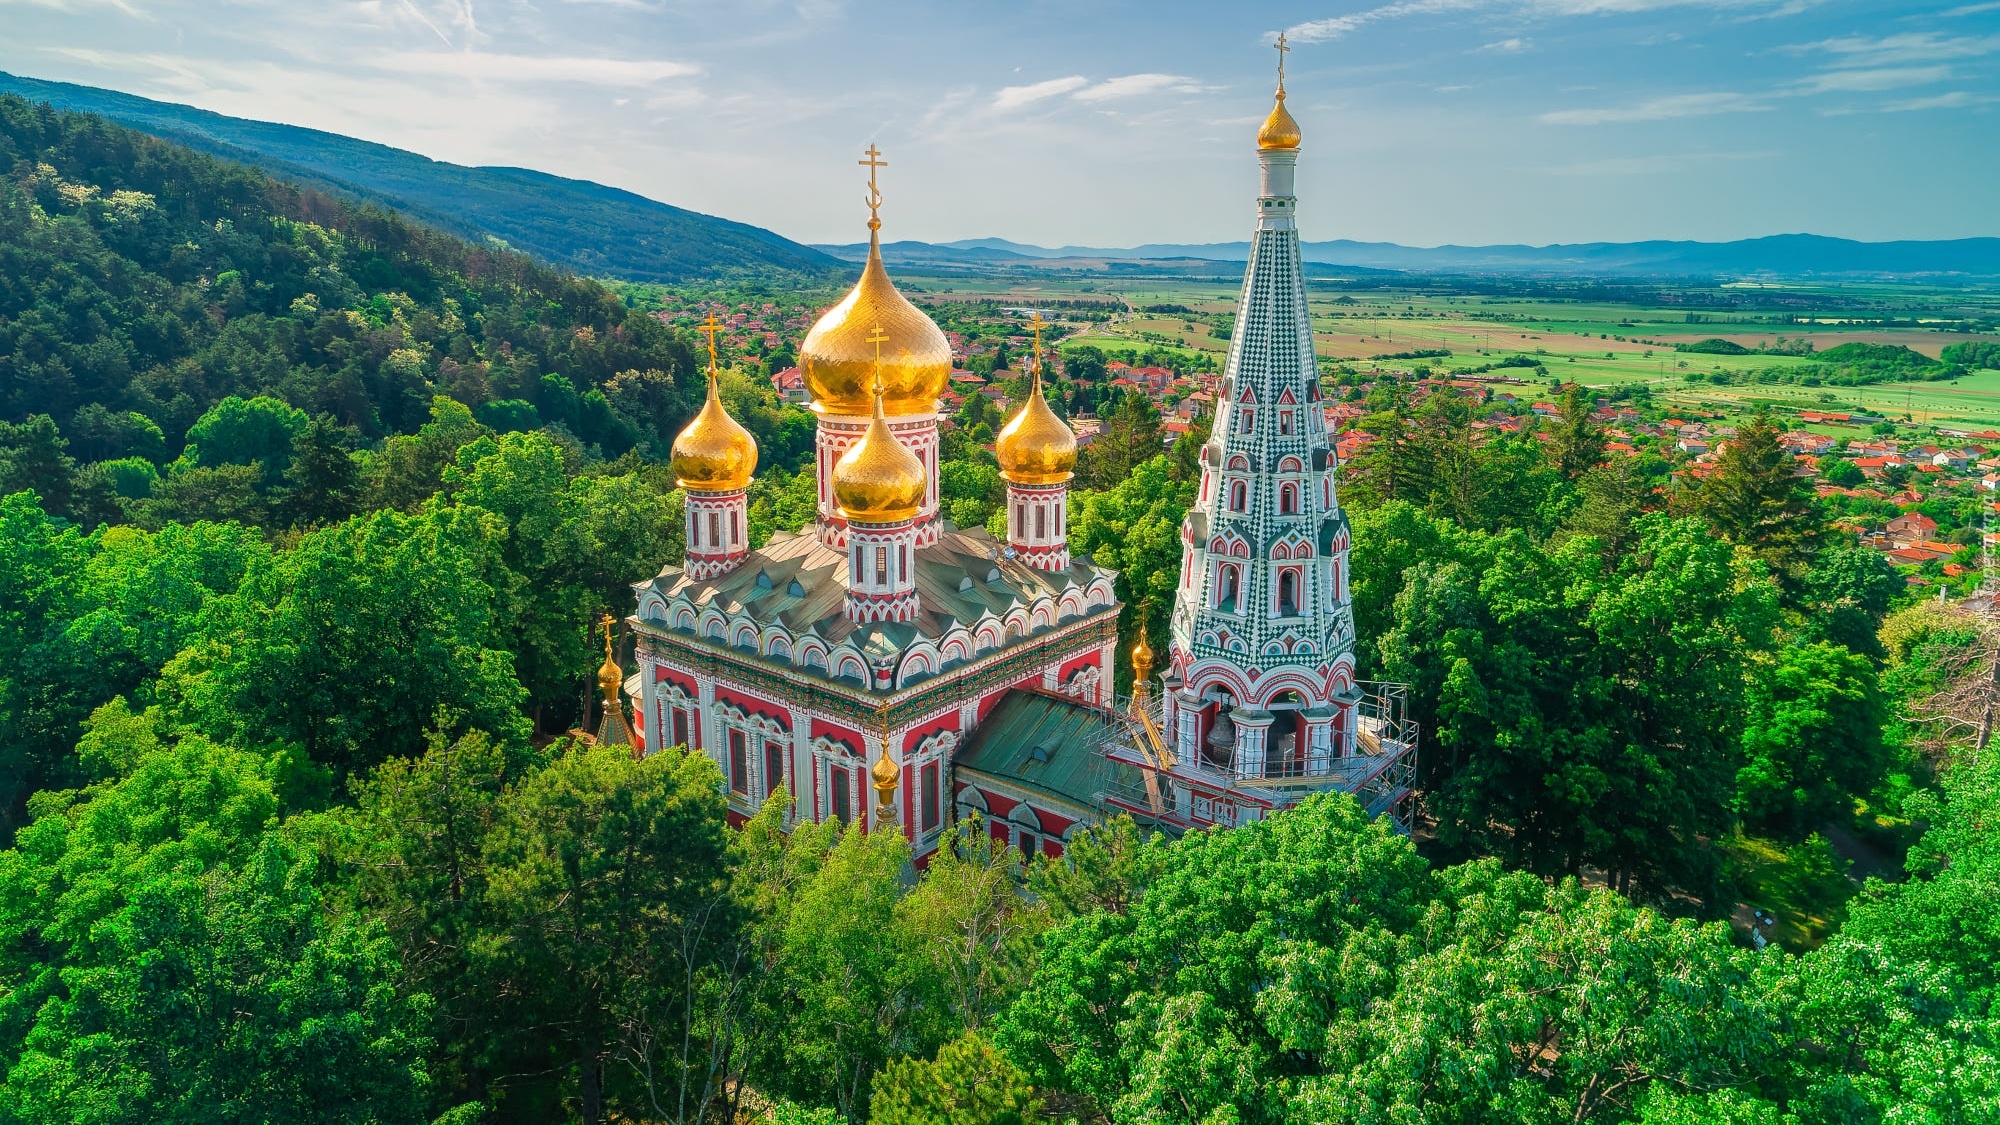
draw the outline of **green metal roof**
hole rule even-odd
[[[974,774],[1059,801],[1086,813],[1099,808],[1098,794],[1105,789],[1110,770],[1101,749],[1113,733],[1110,717],[1095,707],[1065,698],[1026,689],[1010,690],[979,725],[955,756],[954,767],[962,774]],[[978,782],[978,776],[963,779]]]

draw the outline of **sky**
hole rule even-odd
[[[1298,176],[1302,235],[1419,245],[1745,238],[1798,231],[1868,240],[2000,236],[2000,0],[1304,0],[1289,3],[1073,0],[882,2],[716,0],[0,0],[0,69],[357,136],[458,163],[520,166],[600,182],[814,243],[865,239],[863,148],[882,147],[885,239],[1004,238],[1044,245],[1230,241],[1248,237],[1256,188],[1254,131],[1271,104],[1278,32],[1287,33],[1289,103],[1305,134]]]

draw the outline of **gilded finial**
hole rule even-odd
[[[885,389],[881,373],[881,345],[891,339],[877,323],[864,341],[874,346],[874,373],[872,389],[877,413],[881,412],[881,400]]]
[[[888,166],[886,162],[879,159],[881,154],[877,146],[872,143],[866,151],[866,159],[856,162],[860,165],[869,167],[869,193],[864,199],[871,213],[868,225],[871,230],[880,230],[879,209],[882,199],[878,188],[876,176],[877,169]]]
[[[1285,96],[1284,78],[1285,58],[1290,49],[1285,33],[1281,31],[1274,46],[1278,54],[1278,74],[1277,97],[1282,100]]]
[[[1036,383],[1039,384],[1041,373],[1041,332],[1044,322],[1037,309],[1031,313],[1029,324],[1033,332],[1033,350],[1031,354],[1031,369],[1034,374]]]
[[[605,658],[598,672],[599,686],[607,706],[616,706],[623,681],[623,674],[614,657],[614,634],[615,620],[610,614],[602,614],[600,621],[604,636]]]
[[[1298,124],[1285,107],[1286,93],[1284,82],[1285,55],[1290,49],[1286,36],[1281,32],[1274,46],[1279,53],[1278,64],[1278,83],[1273,107],[1259,131],[1257,139],[1259,148],[1266,151],[1281,151],[1296,150],[1303,139]]]

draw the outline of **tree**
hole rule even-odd
[[[1102,432],[1080,454],[1076,474],[1080,488],[1103,490],[1110,488],[1125,480],[1137,467],[1160,455],[1162,450],[1161,416],[1143,394],[1129,389],[1121,398],[1117,409],[1107,418]]]
[[[1121,612],[1120,637],[1127,648],[1143,627],[1157,651],[1165,651],[1165,630],[1180,579],[1180,526],[1193,502],[1195,481],[1174,482],[1167,457],[1159,454],[1133,467],[1129,475],[1107,490],[1072,494],[1068,543],[1074,554],[1089,553],[1099,564],[1118,570],[1118,593],[1126,608]],[[1115,673],[1123,684],[1129,681],[1130,669],[1121,662]],[[1141,620],[1140,606],[1150,606],[1150,616]]]
[[[1783,647],[1770,663],[1753,667],[1746,692],[1743,761],[1735,782],[1737,808],[1751,829],[1796,841],[1822,822],[1851,814],[1854,796],[1871,794],[1882,780],[1886,762],[1881,733],[1887,715],[1870,661],[1839,646],[1823,642]]]
[[[1574,381],[1565,385],[1557,414],[1549,426],[1553,456],[1556,466],[1565,478],[1575,483],[1604,460],[1604,438],[1602,428],[1591,417],[1593,404],[1584,388]]]
[[[67,446],[48,414],[37,414],[19,425],[0,421],[0,496],[26,491],[36,492],[46,510],[56,514],[67,514],[72,504],[75,464],[66,452]]]
[[[322,414],[314,417],[295,439],[290,460],[284,472],[285,485],[278,505],[288,526],[309,528],[335,523],[352,515],[359,497],[359,468],[352,454],[349,433],[337,425],[330,415]]]
[[[186,437],[187,447],[183,456],[194,465],[211,470],[224,465],[261,465],[264,485],[272,485],[282,478],[292,456],[294,444],[308,429],[308,415],[277,399],[262,395],[248,399],[230,395],[214,405],[189,428]]]
[[[569,1057],[581,1121],[598,1125],[612,1112],[656,1114],[678,1100],[674,1070],[663,1066],[689,1026],[689,965],[679,954],[682,940],[696,939],[698,961],[729,940],[730,917],[715,918],[717,904],[728,907],[725,813],[719,774],[705,755],[663,753],[636,760],[623,746],[571,749],[506,793],[485,850],[489,896],[506,938],[488,948],[496,972],[518,988],[535,1020]],[[614,1060],[624,1063],[623,1073],[606,1070]]]
[[[977,817],[963,822],[941,837],[917,886],[897,904],[897,925],[907,939],[907,955],[934,996],[925,1006],[940,1023],[930,1034],[943,1039],[959,1028],[977,1033],[1027,981],[1034,937],[1046,923],[1045,913],[1022,899],[1017,890],[1022,855],[1001,841],[996,841]]]
[[[1748,549],[1771,566],[1774,573],[1789,584],[1803,576],[1824,534],[1823,520],[1804,481],[1793,474],[1794,460],[1778,443],[1779,428],[1762,409],[1728,441],[1711,475],[1696,490],[1692,506],[1728,541]]]
[[[393,987],[400,968],[379,924],[325,911],[318,855],[275,820],[282,810],[266,759],[190,736],[172,744],[149,729],[123,774],[86,790],[38,800],[36,821],[0,859],[0,979],[20,1009],[0,1030],[0,1055],[9,1062],[0,1104],[11,1120],[54,1123],[80,1120],[422,1122],[424,1001]]]
[[[988,1041],[977,1034],[971,1032],[939,1049],[935,1062],[909,1058],[889,1063],[877,1080],[869,1119],[872,1125],[1025,1125],[1040,1118],[1041,1103],[1027,1084],[1025,1075]]]
[[[168,474],[153,485],[149,496],[123,505],[135,523],[150,530],[161,530],[171,523],[232,522],[252,527],[262,526],[269,518],[269,504],[260,489],[266,476],[261,464],[225,464],[214,467],[201,467],[182,460],[170,465]]]
[[[1853,542],[1820,550],[1804,578],[1801,590],[1809,622],[1826,639],[1868,656],[1880,657],[1884,654],[1877,635],[1894,596],[1906,585],[1881,553]]]
[[[421,753],[427,726],[442,706],[465,726],[486,731],[504,742],[526,741],[528,730],[519,709],[523,693],[513,674],[512,655],[494,644],[499,631],[495,582],[505,580],[498,554],[503,529],[497,517],[475,509],[443,509],[416,516],[384,511],[310,534],[270,564],[250,569],[235,596],[217,607],[200,632],[162,671],[162,701],[178,721],[240,746],[292,743],[344,780],[391,756]]]

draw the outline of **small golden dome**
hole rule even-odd
[[[1298,148],[1302,140],[1302,135],[1299,125],[1285,107],[1286,95],[1281,86],[1276,94],[1275,105],[1258,132],[1257,141],[1260,150],[1290,150]]]
[[[1148,642],[1143,629],[1143,614],[1142,616],[1142,630],[1131,652],[1132,664],[1136,680],[1142,683],[1148,679],[1155,660],[1155,654]]]
[[[612,633],[614,621],[608,614],[601,619],[605,635],[605,658],[597,673],[597,681],[603,698],[608,702],[616,702],[623,687],[623,672],[615,660],[613,653],[614,642]]]
[[[874,787],[885,796],[896,788],[900,773],[900,769],[886,752],[871,768],[871,775],[874,781]]]
[[[1071,478],[1077,457],[1075,435],[1047,404],[1037,367],[1030,398],[1004,426],[996,439],[995,452],[1003,478],[1016,484],[1043,485],[1060,483]]]
[[[711,366],[708,379],[707,400],[699,413],[675,439],[671,452],[671,465],[680,487],[694,491],[719,492],[746,488],[754,474],[758,457],[758,450],[754,437],[729,415],[720,402],[715,371]]]
[[[881,259],[878,224],[871,219],[869,254],[859,283],[817,321],[800,347],[799,360],[815,411],[839,415],[860,415],[869,411],[877,351],[867,338],[876,327],[888,335],[880,364],[886,411],[896,416],[933,413],[949,380],[953,359],[949,342],[935,323],[900,293],[889,279]]]
[[[833,491],[842,515],[850,521],[874,524],[893,524],[916,516],[927,489],[927,477],[923,464],[890,432],[885,419],[880,383],[872,397],[872,422],[862,438],[842,455],[833,468]]]

